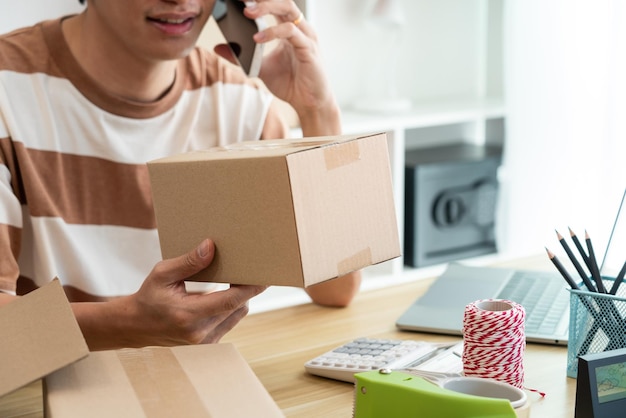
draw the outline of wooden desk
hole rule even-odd
[[[425,290],[431,281],[427,280],[359,294],[351,306],[344,309],[334,309],[308,304],[248,316],[221,341],[233,343],[248,362],[287,417],[352,417],[353,385],[309,375],[304,371],[303,365],[306,361],[347,341],[363,336],[438,341],[454,341],[460,338],[397,331],[395,321],[418,295]],[[525,354],[525,386],[547,393],[545,399],[530,391],[528,396],[532,403],[530,417],[535,418],[550,417],[573,417],[576,381],[566,377],[566,347],[549,346],[528,344]],[[41,384],[37,382],[0,399],[0,417],[42,417]]]

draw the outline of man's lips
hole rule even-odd
[[[182,35],[190,31],[193,25],[195,20],[195,16],[187,16],[175,17],[171,16],[167,17],[148,17],[147,20],[160,30],[165,33],[169,35]]]

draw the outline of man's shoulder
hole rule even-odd
[[[20,72],[36,72],[41,71],[40,65],[46,61],[50,53],[46,40],[44,29],[45,26],[54,24],[53,21],[46,21],[27,27],[16,29],[0,36],[0,70],[10,70]]]

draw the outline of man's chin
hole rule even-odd
[[[195,47],[195,43],[189,44],[187,41],[186,45],[171,45],[171,48],[163,48],[154,52],[152,55],[153,59],[158,60],[165,61],[176,60],[184,58],[188,56]]]

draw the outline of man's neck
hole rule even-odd
[[[149,62],[114,49],[107,42],[97,42],[96,38],[89,36],[85,30],[84,15],[79,15],[63,21],[63,34],[74,57],[89,76],[100,84],[111,94],[130,100],[149,103],[158,100],[167,92],[174,82],[176,71],[176,61]]]

